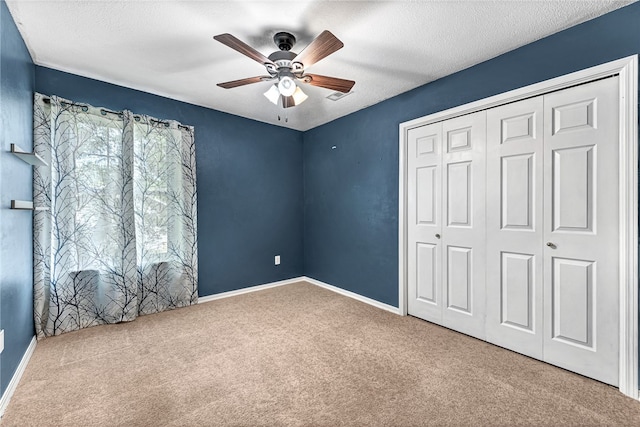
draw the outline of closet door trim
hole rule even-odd
[[[639,361],[638,347],[638,165],[638,54],[494,96],[399,124],[399,312],[402,316],[407,314],[407,159],[407,134],[410,129],[442,121],[571,87],[611,76],[618,75],[620,82],[619,88],[620,118],[619,198],[620,226],[619,234],[620,266],[619,301],[620,305],[619,374],[619,390],[624,394],[635,399],[639,399],[638,384]]]

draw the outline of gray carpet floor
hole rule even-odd
[[[284,426],[557,425],[640,425],[640,403],[622,395],[617,389],[415,318],[398,316],[306,283],[297,283],[140,318],[130,323],[96,327],[40,341],[1,422],[3,426]]]

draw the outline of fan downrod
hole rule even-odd
[[[290,51],[296,42],[295,37],[291,33],[285,32],[277,32],[273,38],[274,42],[278,48],[282,51]]]

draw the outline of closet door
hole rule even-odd
[[[485,334],[485,200],[486,111],[476,113],[448,120],[442,123],[443,148],[442,159],[443,191],[442,198],[442,230],[441,234],[443,265],[442,273],[443,295],[443,325],[484,340]]]
[[[538,359],[542,359],[543,311],[542,297],[543,263],[542,255],[543,239],[543,96],[487,110],[487,310],[486,335],[487,341]]]
[[[441,278],[442,253],[440,237],[441,227],[442,197],[441,193],[442,135],[442,123],[438,123],[408,130],[408,188],[407,228],[408,260],[408,313],[438,324],[442,323],[442,303]]]
[[[618,205],[618,122],[618,78],[614,77],[544,95],[544,120],[544,197],[545,201],[544,236],[544,294],[545,328],[543,360],[613,385],[618,384],[619,294]]]

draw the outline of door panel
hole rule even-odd
[[[544,177],[545,216],[544,247],[544,286],[545,324],[543,360],[613,385],[618,383],[619,295],[618,205],[618,76],[544,95],[545,172]]]
[[[447,152],[451,153],[457,151],[468,150],[472,148],[471,135],[471,126],[452,129],[447,131],[446,135],[447,139]]]
[[[437,256],[437,246],[432,244],[422,243],[417,243],[417,288],[415,298],[420,301],[430,304],[438,304],[437,294],[438,295],[437,288],[439,284],[436,279],[436,272],[440,269],[436,266]]]
[[[426,167],[421,167],[416,170],[417,175],[416,180],[416,195],[415,195],[417,202],[417,220],[418,224],[425,224],[434,225],[436,221],[436,209],[438,205],[438,202],[436,198],[436,184],[438,180],[436,176],[437,172],[437,166],[430,166]]]
[[[533,198],[534,178],[533,161],[534,157],[532,153],[522,155],[508,156],[502,157],[501,172],[502,171],[500,192],[502,192],[501,205],[501,228],[515,230],[533,230],[533,211],[535,207]]]
[[[407,298],[409,314],[437,323],[442,322],[442,257],[441,241],[435,236],[441,234],[442,194],[441,164],[442,148],[442,125],[439,123],[408,130],[408,202],[407,215],[408,219],[407,232],[408,255],[407,264],[409,273]]]
[[[587,97],[586,100],[571,102],[553,107],[552,114],[552,135],[556,135],[562,133],[593,129],[595,128],[595,105],[596,99]]]
[[[486,112],[482,111],[442,122],[442,131],[446,151],[442,155],[443,183],[443,217],[445,221],[442,227],[442,246],[446,251],[442,282],[445,288],[443,295],[445,299],[442,321],[443,325],[481,339],[485,338],[485,198]]]
[[[591,350],[595,350],[593,339],[595,327],[594,318],[594,289],[595,285],[594,268],[594,263],[590,261],[558,258],[553,258],[551,291],[552,295],[552,310],[550,319],[552,323],[552,339],[574,345],[578,345]]]
[[[472,271],[471,260],[471,248],[455,247],[449,246],[447,249],[447,276],[448,280],[446,284],[447,290],[447,308],[449,309],[461,311],[468,314],[472,314],[472,297],[471,293],[473,280],[471,276]]]
[[[536,138],[536,123],[540,120],[539,117],[535,111],[528,111],[523,114],[518,114],[500,119],[499,128],[501,133],[499,135],[500,143],[530,141]],[[502,109],[502,113],[497,114],[499,115],[503,114],[505,109],[507,110],[511,110],[512,113],[522,107],[512,107],[498,107]],[[524,101],[517,104],[521,105],[528,105],[531,103]]]
[[[533,322],[534,318],[533,312],[535,308],[534,299],[535,292],[533,268],[535,260],[533,255],[520,254],[503,252],[501,253],[500,314],[500,324],[521,330],[530,333],[535,333]]]
[[[595,197],[593,191],[595,169],[594,158],[595,145],[583,146],[552,150],[553,188],[553,197],[551,206],[553,223],[552,230],[570,232],[572,231],[592,232]]]
[[[447,196],[448,201],[447,214],[447,225],[451,227],[471,227],[471,220],[472,214],[470,210],[472,201],[471,186],[472,165],[471,162],[461,162],[447,165]]]
[[[486,328],[488,341],[538,359],[542,358],[543,305],[542,300],[543,267],[542,262],[543,229],[542,225],[543,215],[542,178],[543,168],[543,101],[542,96],[498,107],[487,111],[487,305],[487,317]]]

